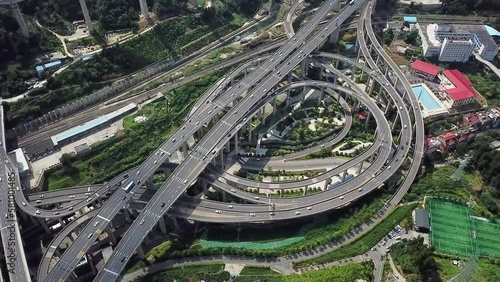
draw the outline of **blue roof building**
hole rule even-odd
[[[417,18],[412,16],[405,16],[403,19],[404,22],[413,23],[417,23]]]
[[[60,60],[55,60],[57,61],[50,62],[44,65],[44,68],[47,69],[58,67],[62,64]]]
[[[497,30],[493,27],[486,25],[484,25],[484,26],[486,30],[490,36],[499,36],[500,38],[500,31]]]
[[[60,67],[62,64],[63,63],[59,60],[55,60],[57,61],[54,61],[47,63],[43,65],[36,66],[35,68],[38,73],[40,73],[46,70],[48,70]]]

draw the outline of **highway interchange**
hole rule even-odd
[[[420,113],[412,109],[418,104],[413,95],[400,95],[389,79],[379,69],[367,47],[364,36],[360,36],[360,45],[363,56],[370,67],[336,54],[313,52],[316,48],[338,26],[362,6],[362,12],[359,22],[359,31],[368,36],[378,56],[383,57],[403,85],[405,93],[411,93],[411,88],[400,70],[390,59],[377,42],[370,24],[373,1],[356,0],[353,5],[346,6],[322,27],[316,31],[318,25],[335,5],[334,1],[327,1],[309,21],[295,34],[286,33],[292,38],[271,56],[249,62],[215,85],[200,98],[193,108],[190,115],[180,129],[141,165],[117,177],[100,187],[92,186],[63,191],[42,198],[38,195],[30,195],[27,199],[22,192],[16,193],[16,200],[20,208],[32,215],[45,218],[58,218],[72,213],[101,198],[106,198],[101,208],[94,210],[66,226],[50,244],[38,272],[38,281],[65,281],[100,233],[104,231],[111,220],[129,200],[143,204],[142,211],[115,248],[112,255],[94,281],[117,280],[130,257],[140,245],[143,239],[165,214],[207,222],[249,222],[283,220],[311,215],[347,205],[381,186],[401,164],[410,150],[409,144],[413,142],[413,123],[416,131],[413,162],[405,181],[389,204],[394,207],[405,194],[418,171],[423,147],[423,125]],[[370,111],[377,124],[376,138],[373,145],[358,156],[316,177],[302,181],[274,184],[252,181],[231,175],[210,164],[240,129],[246,125],[245,118],[255,115],[261,107],[281,93],[306,86],[324,89],[329,96],[339,92],[354,97]],[[249,187],[272,189],[290,189],[315,184],[341,174],[358,164],[367,162],[372,156],[376,156],[359,175],[335,189],[298,199],[272,199],[276,206],[275,214],[270,215],[268,201],[259,201],[251,194],[240,190],[236,191],[226,181]],[[375,102],[341,72],[322,62],[322,60],[336,60],[347,62],[366,73],[375,81],[381,85],[396,105],[401,129],[404,133],[400,135],[399,146],[393,144],[389,123]],[[213,120],[219,112],[232,103],[233,107],[215,123],[211,130],[196,144],[157,192],[150,191],[146,199],[140,197],[145,190],[138,185],[133,189],[135,193],[127,193],[120,188],[132,181],[145,183],[158,168],[195,133],[205,124]],[[349,88],[323,81],[306,80],[290,83],[283,87],[273,90],[274,86],[304,60],[310,60],[342,78],[349,84]],[[184,191],[199,178],[228,193],[258,204],[256,205],[234,204],[230,210],[225,203],[196,199],[183,195]],[[90,222],[80,231],[80,235],[59,258],[52,271],[48,272],[48,264],[61,240],[75,227]],[[233,83],[234,77],[249,66],[257,64],[255,69],[238,82]],[[294,155],[282,157],[276,160],[292,159],[320,149],[320,144]],[[330,141],[334,145],[343,138],[350,127],[350,117],[343,131]],[[38,209],[36,205],[62,203],[64,207],[53,210]],[[215,178],[203,172],[207,168],[219,176]],[[412,122],[410,112],[414,114],[416,123]],[[214,210],[222,210],[222,214],[214,214]],[[411,107],[404,107],[405,103],[410,103]],[[343,98],[337,96],[340,104]],[[70,192],[75,198],[69,199]]]

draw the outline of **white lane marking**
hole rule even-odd
[[[107,269],[104,269],[104,271],[108,272],[116,276],[118,276],[118,273],[115,272]]]
[[[100,215],[98,215],[96,216],[104,220],[109,222],[110,220],[109,219],[104,217]]]

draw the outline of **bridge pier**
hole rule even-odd
[[[347,170],[344,170],[342,174],[342,178],[341,176],[342,182],[344,182],[347,174]]]
[[[386,107],[384,113],[386,116],[389,111],[391,107],[391,104],[389,99],[386,104]]]
[[[23,17],[18,4],[11,4],[10,7],[12,11],[14,17],[18,23],[21,30],[21,33],[24,37],[29,38],[29,31],[26,23]]]
[[[144,252],[142,246],[143,245],[139,245],[137,249],[136,249],[138,257],[141,259],[144,259]]]
[[[325,185],[324,183],[323,191],[326,191],[328,189],[328,185],[330,185],[332,181],[331,177],[330,179],[329,177],[326,181],[325,179]]]
[[[309,67],[307,56],[301,63],[301,74],[305,76],[307,75]]]
[[[115,236],[110,226],[108,225],[105,229],[104,231],[106,232],[110,240],[113,244],[114,245],[116,245],[117,241]]]
[[[147,1],[145,0],[139,0],[141,12],[144,17],[148,23],[148,25],[152,21],[149,15],[148,7],[147,5]]]
[[[164,215],[162,215],[159,220],[159,226],[162,233],[163,234],[167,234],[167,229],[166,227]],[[205,192],[205,189],[204,190]]]
[[[85,21],[86,24],[88,29],[89,33],[93,32],[93,26],[85,0],[79,0],[80,5]]]
[[[364,162],[364,159],[362,162],[361,161],[357,171],[357,174],[360,174],[362,170]]]
[[[124,212],[126,220],[128,223],[132,223],[133,221],[131,217],[131,211],[127,208],[123,210],[125,211]]]
[[[46,233],[46,234],[50,234],[50,230],[47,225],[44,219],[40,218],[37,218],[37,219],[40,223],[42,227]]]
[[[394,130],[396,126],[399,121],[399,112],[397,112],[396,117],[392,125],[391,131],[395,131]]]
[[[238,135],[239,135],[237,131],[235,135],[234,136],[235,151],[237,155],[239,152],[239,150],[238,137],[239,139]]]
[[[63,228],[66,226],[66,222],[65,224],[63,220],[60,216],[59,218],[57,218],[59,223],[60,223]]]
[[[277,99],[276,96],[273,100],[273,117],[277,116],[276,115],[277,109]]]
[[[224,151],[222,150],[220,150],[219,155],[220,161],[219,159],[220,163],[220,167],[223,169],[225,168],[224,161]]]
[[[248,137],[248,141],[251,142],[252,142],[252,126],[251,117],[249,117],[248,120],[247,125]]]
[[[369,122],[371,118],[371,114],[372,115],[370,111],[368,111],[368,113],[366,117],[365,124],[365,126],[368,126]]]

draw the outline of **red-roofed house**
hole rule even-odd
[[[452,132],[448,132],[439,136],[439,139],[443,145],[441,149],[443,150],[455,145],[458,135]]]
[[[411,74],[418,76],[431,81],[435,80],[436,77],[440,70],[440,68],[439,67],[429,63],[420,60],[416,60],[412,63],[411,67],[411,71],[410,69]]]
[[[467,128],[477,129],[481,126],[481,122],[480,121],[477,113],[468,113],[464,115],[464,126]]]
[[[471,83],[466,76],[457,70],[447,70],[442,73],[446,79],[445,83],[441,82],[442,85],[448,85],[449,88],[441,90],[442,92],[447,99],[451,101],[453,106],[457,106],[471,103],[475,101],[476,94],[477,94]],[[449,87],[450,82],[454,87]]]

